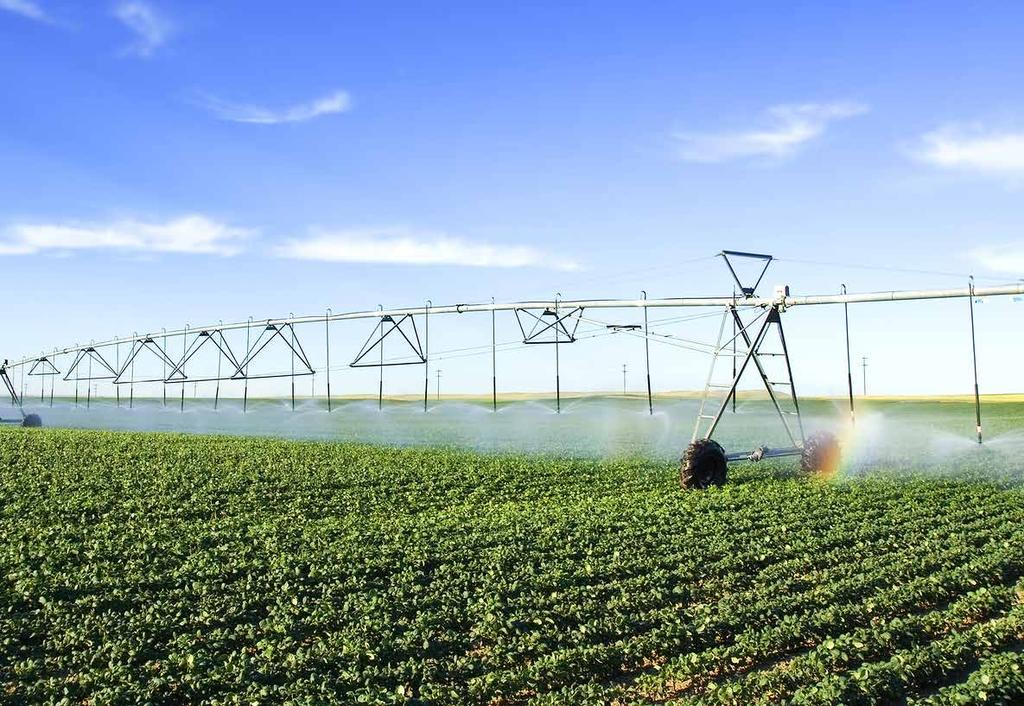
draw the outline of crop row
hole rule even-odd
[[[158,703],[580,703],[595,702],[819,703],[905,698],[954,699],[978,679],[999,680],[991,694],[1013,693],[1013,655],[1021,643],[1019,597],[1024,566],[1024,504],[1020,488],[957,480],[874,478],[826,483],[789,476],[780,464],[761,476],[741,469],[730,486],[704,493],[679,493],[670,468],[645,460],[592,461],[480,455],[448,449],[401,449],[244,439],[13,429],[0,435],[0,687],[11,701]]]

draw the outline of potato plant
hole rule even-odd
[[[0,434],[0,699],[10,703],[549,704],[612,703],[745,704],[1024,703],[1024,491],[1013,483],[887,475],[821,482],[791,474],[784,465],[734,470],[730,485],[702,492],[680,492],[672,465],[643,459],[594,460],[481,454],[442,448],[406,449],[260,439],[112,432],[4,429]]]

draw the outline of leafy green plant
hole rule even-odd
[[[1017,703],[1024,699],[1020,656],[1024,638],[1024,493],[1019,487],[956,479],[874,477],[825,483],[795,477],[782,466],[732,473],[732,484],[705,492],[681,493],[670,465],[644,459],[588,460],[481,454],[444,448],[400,449],[359,445],[159,434],[7,429],[0,431],[0,693],[10,703],[552,704],[607,703]]]

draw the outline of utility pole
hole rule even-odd
[[[623,391],[622,393],[624,397],[627,393],[627,365],[623,364],[622,368],[623,378]]]
[[[442,370],[438,369],[436,372],[437,379],[436,394],[436,398],[439,402],[440,398],[440,381],[442,374]]]
[[[868,365],[867,362],[867,357],[862,357],[862,365],[863,387],[863,396],[867,397],[866,396],[866,369]]]

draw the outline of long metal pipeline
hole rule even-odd
[[[591,309],[724,307],[734,305],[745,308],[767,307],[779,302],[778,298],[756,297],[737,299],[730,297],[694,297],[646,299],[533,300],[516,302],[460,304],[430,307],[430,314],[454,314],[532,309],[576,308]],[[863,293],[796,296],[783,297],[784,308],[819,305],[906,301],[971,297],[972,290],[968,287],[950,289],[891,291]],[[282,326],[337,321],[418,315],[424,312],[423,306],[395,309],[384,309],[259,320],[260,325]],[[91,348],[103,348],[123,343],[144,341],[158,334],[149,333],[57,349],[46,355],[58,355],[77,352]],[[238,330],[252,326],[255,320],[190,327],[186,329],[161,331],[158,336],[174,337],[192,332]],[[973,297],[1024,295],[1024,281],[1009,285],[974,288]],[[9,363],[9,368],[36,362],[38,356],[31,356]]]

